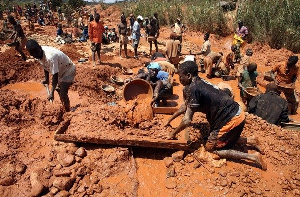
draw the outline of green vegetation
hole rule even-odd
[[[180,17],[184,23],[190,28],[204,32],[209,32],[224,36],[231,34],[233,29],[235,29],[237,25],[236,21],[241,19],[248,28],[253,40],[268,43],[271,47],[276,48],[286,47],[294,52],[300,52],[300,5],[299,0],[240,0],[238,3],[238,9],[233,24],[229,22],[228,14],[226,14],[218,4],[221,1],[215,0],[140,0],[137,2],[130,2],[122,3],[122,11],[124,11],[127,16],[132,12],[135,16],[139,15],[146,16],[153,16],[153,13],[158,12],[160,23],[163,25],[172,25],[175,21],[177,17]],[[230,14],[235,16],[235,10]]]
[[[137,15],[148,16],[153,16],[153,13],[158,13],[160,22],[163,25],[171,25],[175,23],[177,17],[181,18],[184,24],[186,24],[191,28],[205,32],[215,33],[221,35],[227,35],[230,33],[226,25],[226,19],[221,8],[217,5],[219,1],[215,0],[207,0],[203,1],[197,0],[188,0],[184,1],[178,0],[141,0],[136,3],[129,2],[127,6],[125,6],[125,10],[126,15],[132,13],[137,16]]]
[[[293,51],[294,52],[300,52],[300,4],[299,0],[260,0],[258,1],[245,1],[241,4],[237,14],[237,19],[241,19],[246,24],[254,39],[255,40],[268,43],[271,47],[275,48],[279,48],[284,47]]]

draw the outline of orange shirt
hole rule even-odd
[[[92,21],[89,25],[88,29],[89,39],[92,41],[90,42],[98,43],[102,43],[102,35],[105,30],[103,24],[102,20],[97,23],[96,21]]]
[[[296,65],[290,68],[288,73],[286,73],[286,63],[284,64],[278,65],[272,68],[273,73],[274,72],[277,72],[276,78],[275,79],[277,83],[279,83],[290,84],[294,82],[292,81],[294,76],[298,77],[299,71],[299,67],[296,66]]]

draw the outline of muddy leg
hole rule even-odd
[[[150,46],[150,50],[149,54],[151,57],[152,47],[152,41],[149,42]]]
[[[120,44],[119,53],[120,58],[122,55],[122,44]]]
[[[252,154],[240,152],[241,151],[231,150],[218,150],[213,152],[222,158],[231,159],[235,159],[239,160],[243,159],[247,159],[255,162],[261,166],[262,170],[267,170],[267,166],[264,162],[260,153],[257,152]]]
[[[128,58],[127,51],[127,44],[124,45],[125,57]]]
[[[69,112],[70,110],[70,101],[68,95],[68,91],[71,84],[70,83],[66,83],[62,82],[60,85],[59,89],[60,88],[59,94],[60,98],[60,99],[63,105],[65,112]]]

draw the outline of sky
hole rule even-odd
[[[104,0],[105,3],[115,3],[116,1],[117,0]],[[93,2],[93,0],[92,0],[86,0],[84,1]],[[99,0],[94,0],[97,2]],[[117,1],[122,1],[123,0],[119,0]]]

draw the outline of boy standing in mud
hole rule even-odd
[[[53,75],[52,78],[52,88],[48,96],[48,100],[54,100],[54,91],[57,90],[64,108],[65,112],[70,112],[70,101],[68,95],[68,91],[70,87],[73,83],[76,72],[76,68],[74,64],[67,55],[66,55],[61,51],[55,48],[47,46],[41,46],[34,40],[30,39],[26,44],[26,48],[30,54],[30,55],[39,60],[44,70],[45,79],[42,83],[48,86],[49,82],[49,73]]]
[[[25,62],[26,60],[26,56],[22,50],[25,47],[27,40],[24,33],[22,28],[20,24],[17,22],[15,20],[13,16],[9,15],[7,18],[10,24],[11,22],[12,26],[13,24],[14,32],[11,34],[10,39],[13,39],[14,47],[15,45],[15,50],[19,52]]]
[[[210,126],[210,133],[205,144],[205,149],[217,155],[222,158],[233,159],[247,159],[256,162],[261,166],[263,170],[267,169],[267,165],[263,162],[261,154],[257,152],[252,154],[246,153],[231,149],[237,142],[247,144],[253,146],[259,150],[258,141],[256,137],[246,138],[241,138],[240,136],[243,130],[245,123],[245,115],[238,103],[237,103],[228,95],[217,87],[202,79],[198,75],[198,67],[196,63],[192,61],[186,61],[179,66],[179,78],[181,83],[184,87],[183,92],[185,103],[180,108],[168,121],[165,126],[170,125],[170,122],[181,114],[185,114],[179,126],[174,131],[169,134],[169,139],[174,139],[176,134],[183,130],[190,125],[195,112],[201,112],[205,114]]]

